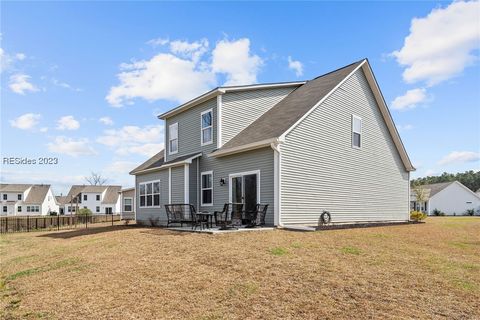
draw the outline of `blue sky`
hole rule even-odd
[[[83,182],[90,171],[101,172],[110,182],[130,186],[134,180],[126,173],[161,148],[163,143],[163,123],[154,116],[218,85],[260,82],[289,81],[312,78],[365,57],[369,59],[407,150],[417,169],[413,177],[480,168],[480,69],[478,64],[480,37],[478,2],[313,3],[283,2],[200,3],[56,2],[1,2],[1,157],[58,157],[58,165],[1,165],[1,182],[52,183],[57,193],[66,192],[68,185]]]

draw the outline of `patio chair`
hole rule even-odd
[[[265,219],[268,207],[268,204],[257,204],[254,211],[246,212],[245,215],[247,220],[250,220],[249,224],[245,227],[249,228],[253,228],[259,226],[264,226],[265,224]]]
[[[196,217],[196,211],[194,206],[190,204],[166,204],[165,207],[167,215],[167,228],[171,224],[176,223],[180,223],[181,227],[183,227],[183,224],[191,224],[193,229],[198,223]]]
[[[225,229],[232,228],[234,223],[235,219],[241,219],[243,204],[233,203],[225,203],[222,211],[215,211],[214,213],[215,225],[222,227],[219,229]]]

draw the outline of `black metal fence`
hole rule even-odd
[[[102,215],[83,216],[71,215],[47,216],[6,216],[0,217],[0,233],[24,232],[37,231],[54,230],[78,228],[88,228],[89,224],[104,223],[111,223],[112,225],[116,222],[121,220],[121,216],[118,214],[106,214]]]

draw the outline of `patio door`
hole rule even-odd
[[[230,175],[230,203],[240,203],[244,204],[244,211],[253,211],[256,205],[260,200],[260,171],[255,171],[253,172],[242,173]]]

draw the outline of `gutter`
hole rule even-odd
[[[242,146],[234,147],[222,150],[222,149],[217,150],[209,154],[208,157],[221,157],[238,153],[244,152],[261,148],[270,146],[272,149],[276,150],[276,149],[281,142],[281,140],[277,138],[272,138],[268,139],[252,143],[243,145]]]
[[[135,175],[152,172],[159,171],[172,167],[179,166],[186,164],[191,164],[193,160],[201,156],[202,154],[203,153],[199,153],[187,159],[162,165],[159,167],[142,170],[135,172],[130,172],[131,175]]]

